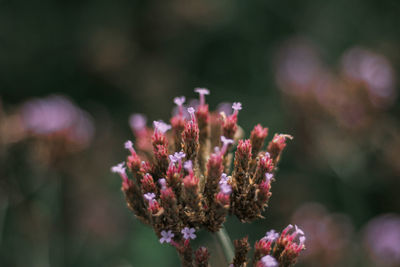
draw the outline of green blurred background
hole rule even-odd
[[[252,244],[271,228],[280,230],[292,221],[310,225],[326,222],[317,235],[326,246],[312,244],[317,238],[309,239],[308,249],[298,266],[400,266],[400,261],[387,263],[374,253],[365,236],[368,222],[379,215],[400,212],[398,189],[400,185],[400,134],[399,127],[400,103],[397,97],[400,59],[400,4],[396,1],[353,0],[321,1],[312,0],[294,1],[215,1],[175,0],[167,1],[137,0],[97,1],[1,0],[0,8],[0,266],[178,266],[178,258],[173,248],[160,244],[151,229],[140,224],[127,209],[120,190],[120,179],[110,173],[110,167],[125,157],[123,141],[133,138],[127,121],[131,113],[145,113],[150,121],[158,119],[168,121],[173,107],[172,98],[181,94],[194,99],[193,87],[207,87],[212,92],[207,101],[213,110],[220,102],[241,101],[244,107],[240,114],[239,123],[248,135],[257,122],[269,127],[270,137],[276,132],[292,134],[295,138],[290,143],[282,160],[265,219],[249,224],[240,224],[235,217],[229,218],[226,228],[233,239],[248,235]],[[76,144],[69,150],[69,142],[58,136],[24,134],[22,107],[26,101],[55,94],[65,96],[87,114],[94,131],[87,142]],[[381,58],[387,65],[372,64],[376,79],[390,79],[390,89],[377,106],[368,90],[369,83],[344,76],[343,56],[354,47],[362,47],[365,55]],[[330,76],[329,96],[323,102],[306,88],[316,87],[322,75]],[[195,245],[208,244],[213,248],[213,238],[206,233],[201,233]],[[278,71],[286,59],[289,63],[288,77]],[[363,111],[354,115],[351,108],[358,104]],[[216,258],[220,253],[215,247],[211,252]],[[301,76],[299,81],[292,77],[293,71]],[[379,69],[390,68],[380,76]],[[315,222],[303,222],[308,217]]]

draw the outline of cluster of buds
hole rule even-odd
[[[125,142],[125,147],[130,153],[126,161],[113,167],[112,171],[120,174],[122,181],[122,187],[128,206],[139,219],[153,228],[161,243],[168,243],[176,248],[181,258],[182,266],[208,266],[209,253],[203,246],[193,253],[189,240],[196,238],[195,232],[203,228],[214,233],[220,230],[228,214],[234,214],[243,222],[249,222],[261,217],[271,195],[271,184],[282,152],[286,145],[286,140],[292,136],[277,133],[263,152],[263,146],[269,130],[259,125],[255,126],[249,139],[241,139],[242,131],[237,123],[239,112],[242,108],[241,103],[232,103],[232,114],[210,112],[204,96],[209,94],[208,89],[198,88],[194,91],[200,94],[200,98],[198,106],[185,106],[185,97],[178,97],[173,100],[177,106],[177,111],[170,121],[171,125],[160,121],[154,121],[153,129],[146,127],[146,118],[142,115],[133,115],[130,121],[136,140],[136,151],[131,141]],[[247,266],[247,253],[250,248],[246,239],[235,241],[235,258],[231,259],[233,266]],[[277,260],[287,261],[292,255],[291,249],[283,250]],[[235,154],[231,153],[236,143],[237,147]],[[288,237],[282,241],[289,245]],[[132,174],[129,179],[126,169]]]
[[[294,228],[292,225],[288,225],[282,232],[281,235],[273,230],[268,231],[264,237],[256,242],[255,245],[254,259],[253,261],[257,267],[268,267],[287,266],[291,266],[295,264],[299,255],[301,251],[305,249],[305,245],[304,244],[306,239],[303,231],[295,225]]]

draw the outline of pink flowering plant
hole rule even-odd
[[[229,114],[222,112],[210,112],[204,97],[210,93],[206,88],[198,88],[194,90],[200,95],[198,106],[185,107],[185,97],[175,97],[174,102],[177,106],[177,111],[170,121],[170,125],[161,121],[153,121],[153,129],[147,127],[145,116],[136,114],[129,119],[136,141],[135,148],[131,141],[125,141],[125,147],[129,152],[126,161],[111,168],[112,172],[118,173],[122,179],[122,189],[128,206],[139,220],[152,227],[161,244],[169,244],[175,247],[180,257],[182,266],[195,266],[202,267],[209,266],[209,250],[203,246],[193,252],[191,241],[196,238],[196,232],[202,229],[215,233],[223,246],[229,266],[255,266],[259,267],[288,266],[294,265],[300,253],[305,247],[305,236],[302,230],[296,226],[289,225],[280,234],[272,230],[254,244],[254,254],[251,262],[248,257],[250,246],[246,237],[233,242],[233,247],[223,226],[228,214],[236,215],[241,222],[246,223],[261,218],[271,196],[271,185],[275,178],[275,172],[287,139],[292,139],[291,135],[275,134],[264,151],[264,144],[269,130],[259,124],[254,127],[249,139],[242,139],[243,132],[237,123],[242,104],[238,102],[232,104],[233,113]]]

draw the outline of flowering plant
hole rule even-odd
[[[176,113],[170,120],[171,126],[159,120],[153,122],[154,130],[147,127],[145,117],[137,114],[132,116],[130,121],[136,140],[135,150],[131,141],[125,142],[125,148],[131,152],[126,161],[111,168],[112,172],[119,173],[122,179],[122,189],[128,206],[139,220],[153,228],[161,243],[167,243],[175,247],[181,259],[182,266],[209,266],[209,253],[206,247],[201,247],[194,252],[189,241],[196,238],[196,230],[205,229],[218,235],[224,245],[228,262],[233,266],[249,266],[247,255],[250,248],[247,237],[234,241],[234,254],[223,226],[228,214],[236,215],[243,223],[250,222],[258,218],[263,218],[262,213],[267,206],[271,193],[271,183],[275,180],[274,175],[287,139],[292,139],[291,135],[275,134],[266,151],[262,150],[269,130],[259,124],[254,127],[249,139],[241,140],[243,132],[237,123],[239,112],[242,108],[241,103],[237,102],[232,104],[233,114],[210,112],[204,96],[209,94],[208,89],[198,88],[194,91],[200,94],[200,98],[198,106],[185,108],[185,96],[173,99],[178,108]],[[255,243],[254,257],[252,262],[254,266],[292,266],[296,261],[299,254],[304,248],[305,237],[303,231],[296,226],[289,225],[280,234],[272,230]],[[132,175],[131,179],[127,176],[126,167]],[[236,153],[231,152],[237,143]]]

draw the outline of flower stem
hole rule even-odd
[[[233,260],[234,254],[234,249],[230,238],[227,232],[224,227],[223,225],[222,228],[216,233],[217,239],[219,243],[223,250],[227,263],[229,263]]]

